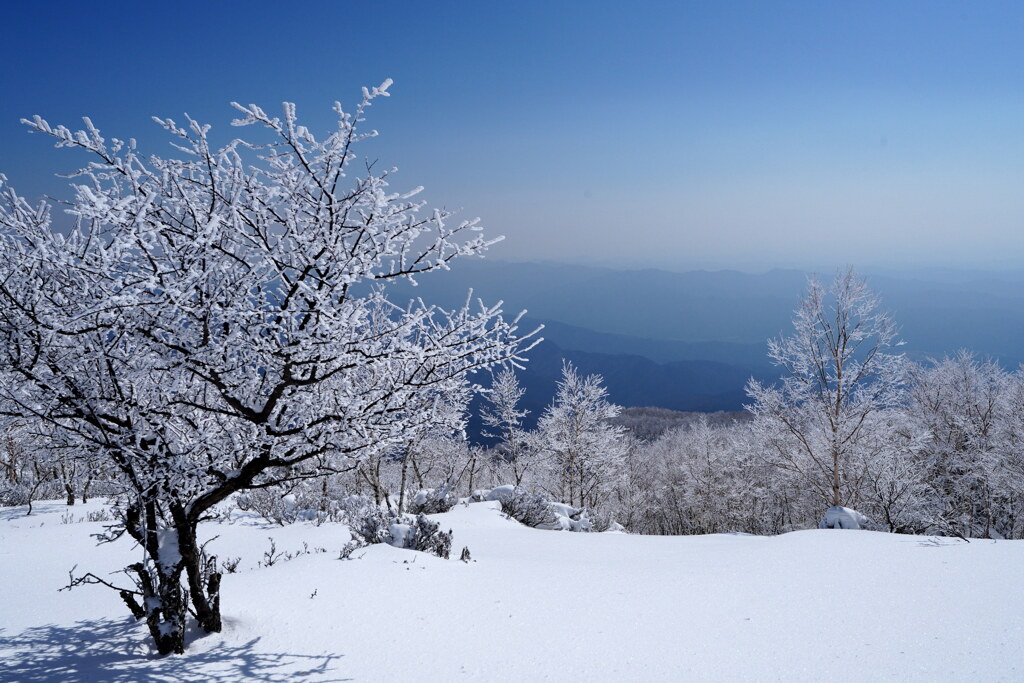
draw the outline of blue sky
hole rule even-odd
[[[374,107],[370,124],[382,133],[363,153],[399,170],[397,186],[426,185],[428,200],[481,217],[492,233],[507,235],[494,257],[675,267],[831,267],[836,264],[1024,267],[1024,3],[884,2],[549,2],[516,3],[302,2],[55,3],[7,5],[0,43],[0,169],[23,194],[57,193],[55,171],[72,169],[80,159],[24,132],[18,118],[38,113],[52,122],[72,123],[85,114],[109,135],[138,137],[151,151],[170,151],[149,116],[192,114],[229,138],[230,100],[272,105],[295,100],[312,126],[329,126],[331,101],[354,102],[360,87],[394,78],[393,97]]]

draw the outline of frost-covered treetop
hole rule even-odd
[[[503,320],[499,305],[469,304],[451,312],[416,301],[401,304],[387,300],[385,283],[446,268],[456,257],[482,254],[496,240],[483,237],[478,220],[458,220],[416,198],[422,188],[400,193],[391,189],[392,169],[377,173],[370,164],[354,166],[357,144],[377,132],[360,128],[366,111],[392,84],[390,80],[367,90],[352,113],[336,102],[337,126],[320,138],[298,122],[295,104],[285,103],[279,118],[256,105],[233,104],[241,115],[233,125],[262,128],[264,140],[233,139],[219,148],[210,143],[210,127],[187,117],[183,126],[168,118],[154,119],[174,138],[177,157],[143,156],[134,140],[106,139],[88,118],[82,131],[53,125],[39,116],[25,120],[31,131],[54,137],[57,146],[83,149],[93,158],[70,177],[75,196],[67,210],[77,221],[66,235],[52,228],[50,204],[31,206],[1,179],[0,244],[3,254],[0,325],[5,366],[19,380],[7,395],[24,410],[55,422],[84,442],[114,455],[130,477],[149,477],[163,485],[174,471],[174,490],[197,492],[230,478],[247,485],[272,476],[292,476],[292,467],[333,467],[339,458],[386,446],[434,418],[443,396],[463,389],[468,371],[498,363],[519,363],[523,346],[514,321]]]

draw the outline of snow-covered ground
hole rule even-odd
[[[23,508],[0,509],[0,681],[292,681],[296,680],[419,681],[678,681],[715,680],[800,681],[1024,680],[1024,594],[1020,580],[1024,566],[1024,542],[940,539],[855,531],[812,530],[771,537],[732,535],[661,537],[540,531],[503,518],[494,502],[474,503],[434,517],[455,532],[451,561],[382,545],[358,551],[350,561],[337,559],[349,533],[340,525],[275,527],[245,516],[205,528],[220,558],[242,557],[238,570],[223,580],[224,633],[195,638],[185,656],[154,658],[144,626],[135,623],[112,590],[89,586],[59,593],[72,567],[105,575],[138,556],[127,541],[97,548],[89,535],[102,529],[102,523],[79,521],[99,503],[69,508],[57,502],[37,504],[35,514],[25,518]],[[309,551],[267,567],[260,565],[272,537],[279,552]],[[464,545],[471,549],[472,563],[455,560]]]

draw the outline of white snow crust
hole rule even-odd
[[[338,560],[338,550],[350,537],[342,525],[301,523],[279,528],[238,512],[231,523],[210,523],[203,530],[206,538],[220,536],[208,547],[221,558],[242,557],[238,570],[223,581],[224,633],[204,635],[192,630],[186,655],[155,658],[144,626],[132,620],[115,592],[92,585],[61,593],[73,565],[119,584],[127,580],[114,572],[142,556],[126,539],[98,548],[88,534],[101,532],[103,524],[77,521],[101,504],[75,505],[45,502],[28,518],[23,507],[0,509],[0,681],[320,681],[349,679],[359,681],[1024,681],[1024,591],[1017,590],[1024,559],[1024,541],[973,541],[811,529],[775,537],[724,535],[680,537],[556,533],[528,528],[501,516],[497,502],[472,503],[432,517],[454,532],[452,561],[380,544]],[[280,551],[302,553],[268,567],[259,565],[270,536]],[[455,560],[463,545],[471,548],[472,563]]]

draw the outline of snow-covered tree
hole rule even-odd
[[[809,289],[795,313],[793,335],[769,341],[769,357],[786,372],[779,386],[767,386],[752,380],[746,388],[754,403],[748,407],[772,448],[770,454],[776,464],[799,475],[806,486],[818,492],[822,503],[832,506],[854,505],[865,474],[864,447],[870,416],[881,409],[898,405],[902,399],[904,356],[890,351],[900,344],[892,317],[879,309],[879,299],[852,269],[840,271],[827,291],[816,278],[809,279]]]
[[[979,361],[968,352],[962,350],[959,354],[913,368],[908,414],[931,436],[922,449],[924,478],[932,492],[934,506],[932,522],[942,531],[967,536],[1007,536],[1020,528],[1016,509],[1022,504],[1014,470],[1015,454],[1020,451],[1015,441],[1013,388],[1015,378],[992,360]]]
[[[742,531],[753,533],[778,533],[787,529],[792,500],[784,498],[785,488],[777,470],[768,466],[758,457],[760,444],[752,439],[750,426],[747,422],[717,423],[705,417],[667,431],[655,441],[638,447],[638,453],[631,458],[633,487],[641,491],[642,495],[634,494],[633,510],[615,510],[616,520],[636,532],[674,535]]]
[[[27,505],[31,513],[32,501],[39,497],[55,497],[59,495],[57,479],[46,450],[40,439],[31,427],[36,423],[29,420],[21,420],[9,415],[0,415],[0,506]]]
[[[484,436],[500,439],[497,451],[502,460],[507,464],[513,476],[515,485],[519,486],[534,460],[535,451],[531,447],[529,433],[523,426],[523,420],[530,412],[519,408],[519,403],[526,391],[519,384],[514,372],[506,368],[496,374],[491,387],[485,398],[489,405],[481,411],[481,418],[486,428]]]
[[[0,390],[20,414],[42,420],[118,471],[121,529],[141,545],[144,558],[128,568],[136,583],[120,593],[137,618],[145,618],[160,653],[182,652],[188,610],[205,632],[220,631],[220,570],[197,540],[196,528],[213,507],[234,493],[347,468],[366,453],[396,446],[437,415],[429,409],[436,395],[463,388],[466,372],[520,359],[522,336],[496,307],[466,305],[450,312],[418,301],[401,304],[388,300],[386,284],[448,267],[453,258],[481,254],[489,245],[476,221],[451,222],[451,215],[414,199],[419,189],[401,194],[390,189],[393,170],[351,173],[360,141],[377,134],[361,127],[367,107],[388,93],[389,81],[364,92],[354,112],[336,104],[337,126],[319,139],[298,121],[295,106],[286,102],[280,118],[255,105],[234,105],[241,115],[234,125],[260,127],[264,138],[213,146],[207,124],[155,119],[174,138],[177,157],[142,156],[134,140],[105,139],[89,119],[78,132],[35,116],[28,128],[90,155],[91,161],[73,176],[74,197],[67,210],[76,220],[69,232],[53,228],[49,203],[32,206],[0,180],[0,363],[5,378]],[[88,574],[83,580],[112,584]]]
[[[997,440],[1002,456],[996,481],[1003,499],[995,524],[1003,536],[1017,539],[1024,538],[1024,365],[1008,377],[1007,385],[1002,395],[1000,417],[997,428]]]
[[[424,488],[422,472],[417,460],[425,449],[424,442],[465,442],[465,422],[467,405],[472,395],[467,384],[448,392],[434,394],[429,409],[435,414],[425,426],[407,433],[405,446],[399,453],[401,468],[399,487],[398,511],[403,514],[406,510],[406,499],[410,465],[420,484],[420,488]],[[446,480],[440,486],[454,488],[455,482]]]
[[[534,437],[538,448],[545,454],[550,475],[548,486],[552,495],[558,496],[558,500],[579,507],[596,506],[621,472],[626,446],[625,429],[611,424],[607,421],[618,415],[622,408],[607,401],[607,392],[600,375],[581,376],[571,363],[565,362],[554,401],[540,418]]]
[[[904,407],[876,411],[867,417],[860,446],[865,469],[859,507],[878,527],[892,532],[907,533],[921,532],[928,528],[933,514],[930,503],[932,499],[926,479],[927,473],[921,452],[928,439],[928,431],[908,415]]]

